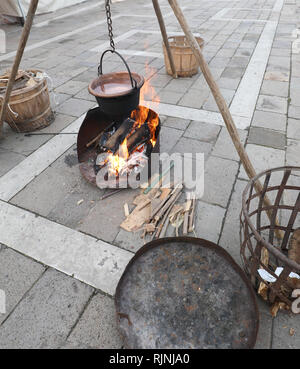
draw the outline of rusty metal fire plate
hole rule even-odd
[[[206,240],[186,237],[160,239],[151,242],[141,248],[127,266],[117,287],[115,300],[119,327],[127,348],[151,349],[160,348],[180,349],[211,348],[233,348],[237,349],[254,347],[257,335],[259,320],[258,310],[254,293],[247,278],[242,270],[224,249]]]

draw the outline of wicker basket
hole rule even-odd
[[[198,73],[199,65],[187,40],[185,36],[172,36],[168,38],[172,55],[173,55],[174,62],[177,74],[180,77],[189,77],[194,75]],[[172,75],[172,71],[166,49],[164,43],[163,44],[164,55],[166,70],[168,74]],[[204,40],[199,37],[195,37],[202,50],[204,46]]]
[[[292,272],[300,275],[300,264],[288,257],[288,249],[293,232],[300,227],[300,167],[282,167],[268,170],[258,175],[249,182],[243,193],[241,219],[241,255],[245,270],[256,290],[265,291],[259,293],[268,303],[284,302],[289,308],[294,300],[292,290],[299,288],[300,280],[291,275]],[[255,185],[259,180],[262,185],[262,190],[258,194],[255,190]],[[267,194],[272,205],[267,207],[263,200]],[[283,268],[281,274],[277,268]],[[276,225],[276,217],[280,221]],[[270,217],[266,215],[268,210]],[[276,238],[276,232],[280,237]]]
[[[50,100],[46,78],[42,78],[37,84],[13,91],[11,94],[8,106],[6,111],[5,120],[15,132],[29,132],[46,127],[54,120],[54,115],[50,106]],[[0,110],[3,100],[3,95],[0,95]],[[40,71],[36,70],[30,70],[27,72],[32,72],[36,73]]]

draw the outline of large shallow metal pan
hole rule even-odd
[[[254,293],[245,274],[226,251],[217,245],[202,239],[185,237],[159,239],[149,243],[140,249],[127,266],[117,286],[115,302],[119,327],[127,348],[151,349],[164,348],[176,349],[203,348],[253,348],[256,342],[259,320],[258,309]]]

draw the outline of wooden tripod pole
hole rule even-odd
[[[161,11],[158,0],[152,0],[154,9],[158,20],[163,40],[167,53],[171,68],[172,72],[174,78],[177,78],[177,74],[175,65],[168,38],[165,25]]]
[[[231,138],[234,145],[237,151],[244,168],[247,174],[250,179],[256,176],[255,170],[242,144],[236,127],[228,107],[210,70],[208,65],[203,56],[199,46],[189,27],[177,0],[168,0],[169,3],[177,19],[181,26],[197,60],[200,66],[200,68],[213,95]],[[256,181],[255,188],[258,193],[262,192],[263,187],[259,181]],[[267,196],[264,197],[264,202],[267,207],[271,206],[271,202]],[[277,229],[275,231],[278,238],[282,238],[282,232]],[[267,211],[269,217],[271,220],[272,215],[271,211]],[[278,225],[278,219],[274,222]]]
[[[38,4],[39,0],[32,0],[29,7],[28,12],[19,43],[17,52],[12,69],[10,75],[8,83],[4,97],[0,114],[0,137],[1,135],[1,131],[7,107],[10,97],[15,79],[18,72],[19,67],[24,51],[30,32],[32,26],[33,20]]]

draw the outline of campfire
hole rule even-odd
[[[158,150],[157,140],[158,141],[160,126],[160,119],[156,112],[145,106],[140,105],[129,113],[127,117],[109,116],[103,115],[100,108],[93,109],[90,111],[93,116],[87,116],[80,130],[78,137],[78,156],[81,163],[81,172],[92,183],[97,184],[99,188],[112,187],[119,187],[122,183],[127,182],[128,177],[132,174],[139,176],[144,167],[149,162],[150,156],[155,147]],[[148,80],[144,85],[140,93],[140,101],[147,99],[159,104],[159,98],[155,90]],[[148,76],[153,74],[153,70],[148,67],[146,69]],[[118,108],[116,104],[116,112]]]
[[[107,167],[107,174],[104,180],[112,179],[115,177],[119,179],[129,175],[134,171],[138,174],[144,167],[151,153],[153,148],[156,144],[159,124],[159,117],[155,112],[144,106],[140,106],[131,113],[131,117],[126,119],[120,124],[116,124],[104,131],[100,138],[98,146],[99,153],[95,165],[95,172],[98,173],[102,168]]]

